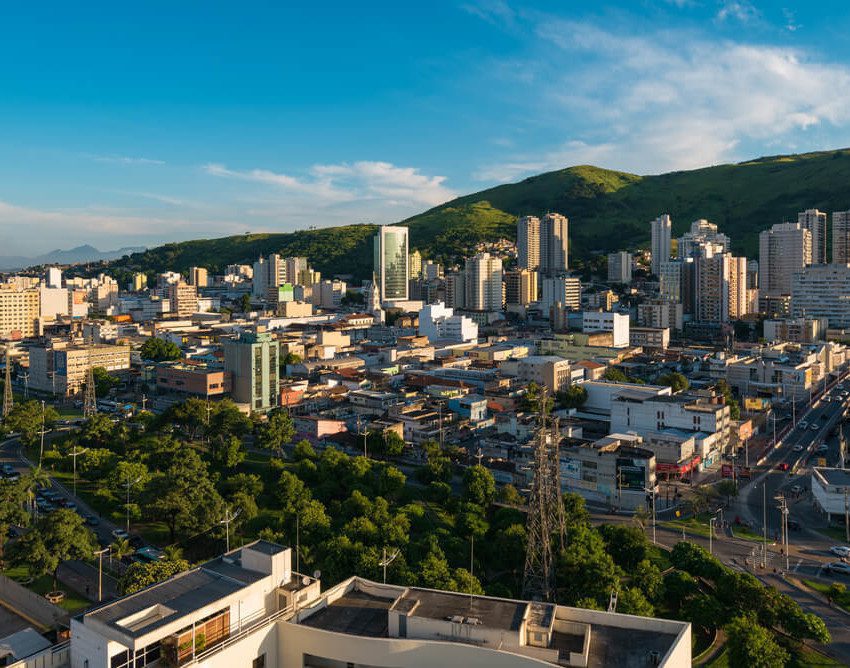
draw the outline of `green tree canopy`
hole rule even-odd
[[[162,560],[150,563],[134,563],[129,566],[120,580],[120,589],[126,595],[134,593],[149,586],[165,580],[179,573],[188,569],[189,563],[181,558],[176,560]]]
[[[467,467],[464,473],[463,488],[463,495],[464,499],[485,509],[491,503],[496,491],[495,481],[492,473],[486,467],[479,465]]]
[[[787,665],[790,657],[786,651],[776,643],[769,631],[757,623],[750,617],[743,616],[734,618],[725,628],[728,638],[727,643],[730,666],[745,666],[749,668],[780,668]]]
[[[588,395],[587,390],[582,386],[577,384],[573,384],[566,390],[561,390],[556,393],[556,398],[562,408],[580,408],[587,401]]]
[[[283,449],[283,446],[291,442],[295,434],[294,424],[290,416],[284,411],[278,409],[269,414],[267,422],[260,427],[258,438],[259,445],[280,455]]]
[[[178,346],[172,342],[155,337],[152,337],[147,339],[141,347],[140,352],[142,359],[158,362],[179,360],[182,356],[182,352]]]
[[[690,383],[688,379],[682,374],[678,372],[670,372],[659,377],[657,381],[660,385],[670,386],[674,394],[689,389]]]
[[[82,517],[75,512],[67,509],[58,509],[38,521],[15,545],[15,562],[27,567],[31,575],[35,577],[47,573],[52,575],[54,589],[57,585],[56,572],[60,564],[68,560],[81,559],[90,559],[97,546],[95,536],[85,525]]]
[[[95,393],[98,398],[107,397],[111,389],[118,386],[121,381],[117,377],[110,375],[104,367],[95,367],[92,369],[95,386]]]
[[[22,443],[28,447],[33,447],[39,442],[43,419],[44,429],[50,429],[60,416],[51,406],[43,406],[39,401],[31,400],[15,404],[12,410],[5,419],[5,425],[8,430],[20,433]]]

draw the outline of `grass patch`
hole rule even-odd
[[[27,570],[24,566],[15,566],[5,570],[4,575],[20,583],[36,594],[42,596],[54,590],[52,576],[48,574],[43,575],[30,582]],[[65,593],[64,600],[57,605],[72,614],[76,613],[91,606],[91,602],[79,593],[60,582],[57,588]]]
[[[763,535],[745,526],[739,525],[732,525],[732,529],[733,535],[737,538],[758,542],[763,541]]]
[[[847,543],[845,526],[827,526],[829,527],[817,528],[812,528],[816,531],[826,536],[827,536],[840,543]]]
[[[709,534],[709,520],[711,515],[705,513],[696,516],[684,519],[679,519],[662,522],[659,525],[666,528],[680,531],[684,528],[685,532],[708,538]]]
[[[729,668],[729,659],[728,650],[724,649],[721,653],[714,657],[715,658],[705,665],[708,668]]]
[[[784,643],[783,641],[782,646],[789,652],[791,659],[787,665],[790,668],[800,668],[816,666],[843,666],[844,664],[802,643],[796,643],[792,642]]]
[[[805,579],[801,582],[811,589],[825,596],[826,596],[829,591],[830,587],[828,584],[812,580]],[[835,599],[835,603],[840,607],[849,612],[850,612],[850,592],[846,590]]]

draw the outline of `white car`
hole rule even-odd
[[[129,536],[125,530],[121,529],[114,529],[111,533],[114,539],[119,540],[127,539]]]
[[[829,551],[833,554],[843,559],[850,557],[850,547],[841,545],[840,545],[830,547]]]
[[[810,428],[812,429],[810,430],[815,430],[815,431],[819,429],[819,425],[817,423],[813,423]]]
[[[797,452],[802,452],[804,449],[803,445],[797,444],[793,446],[792,451]]]
[[[805,420],[798,422],[798,428],[802,430],[804,430],[808,428],[808,424]]]

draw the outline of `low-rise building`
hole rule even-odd
[[[770,319],[764,321],[764,339],[770,342],[776,342],[780,341],[802,343],[808,343],[825,340],[828,326],[828,318],[818,318],[798,317],[800,318]]]
[[[665,350],[669,347],[670,337],[670,328],[638,327],[631,327],[629,331],[629,344],[634,347],[640,347],[646,350],[657,350],[661,351]]]
[[[126,345],[88,344],[73,344],[65,342],[56,342],[43,346],[34,346],[29,350],[30,370],[29,387],[35,390],[54,393],[60,396],[74,396],[82,392],[89,368],[100,367],[109,372],[122,371],[130,368],[130,347]]]
[[[611,333],[613,336],[613,347],[617,348],[622,347],[627,347],[629,344],[629,315],[612,312],[586,311],[583,313],[582,326],[582,331],[585,333],[602,331]]]
[[[156,387],[162,390],[178,392],[206,398],[222,395],[231,392],[231,373],[221,369],[209,368],[202,365],[179,363],[165,363],[157,366],[156,373]]]

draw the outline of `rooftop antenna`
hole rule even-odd
[[[400,554],[400,550],[396,549],[391,555],[387,556],[387,549],[385,546],[383,549],[383,557],[379,564],[383,569],[383,583],[386,584],[387,572],[387,568]]]
[[[218,523],[225,525],[226,529],[226,553],[230,553],[229,530],[230,523],[234,521],[241,513],[241,508],[231,513],[230,509],[226,507],[224,519]]]

